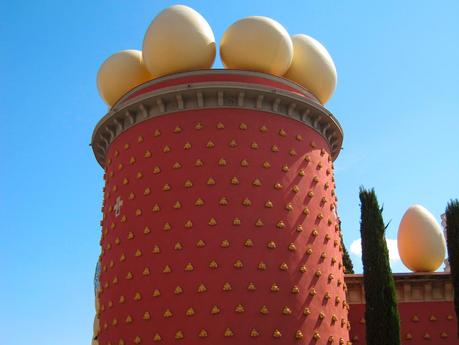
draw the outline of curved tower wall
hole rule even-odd
[[[100,333],[98,339],[100,345],[145,344],[157,343],[170,344],[346,344],[349,339],[346,300],[332,161],[338,155],[342,138],[340,125],[307,91],[283,79],[259,73],[235,71],[200,71],[174,75],[145,84],[126,95],[97,126],[93,138],[93,147],[97,158],[105,168],[105,180],[101,244],[102,248],[99,302]]]

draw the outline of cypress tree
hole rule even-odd
[[[366,305],[365,315],[366,321],[366,345],[400,345],[400,322],[396,299],[395,284],[390,267],[388,251],[385,236],[386,227],[383,220],[382,211],[378,203],[374,189],[366,190],[362,187],[360,188],[361,216],[361,225],[360,225],[362,249],[362,256],[364,275],[364,282]]]
[[[449,261],[454,290],[454,301],[456,314],[458,334],[457,335],[459,339],[459,200],[456,199],[449,202],[446,209],[446,227],[447,239],[448,259]]]
[[[343,264],[345,268],[345,274],[354,274],[354,270],[352,261],[346,248],[344,244],[342,236],[341,237],[341,243],[343,250]]]
[[[343,264],[345,268],[345,274],[354,274],[354,270],[352,261],[346,248],[344,243],[341,228],[341,222],[342,221],[338,220],[340,235],[341,247],[342,245],[343,252],[342,256]]]

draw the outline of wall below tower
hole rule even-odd
[[[449,274],[438,273],[426,274],[405,273],[394,275],[397,290],[398,306],[401,323],[401,336],[402,344],[406,345],[413,344],[458,345],[459,341],[456,335],[456,318],[454,307],[451,282]],[[346,281],[349,287],[348,298],[350,305],[349,319],[351,324],[351,340],[354,345],[366,345],[365,334],[365,310],[363,286],[363,277],[359,275],[346,275]]]

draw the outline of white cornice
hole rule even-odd
[[[394,275],[398,303],[414,302],[443,301],[453,301],[453,289],[450,274],[444,273],[399,273]],[[346,275],[345,280],[347,287],[347,300],[349,304],[365,304],[365,297],[363,279],[363,275]]]
[[[255,110],[272,113],[299,121],[320,133],[329,143],[333,160],[338,156],[341,148],[343,137],[342,129],[335,117],[319,103],[308,91],[285,79],[262,73],[227,70],[206,70],[176,74],[151,81],[134,89],[120,99],[114,106],[99,122],[94,129],[91,145],[98,162],[104,167],[105,155],[111,142],[124,131],[134,125],[152,118],[182,111],[214,108],[231,108]],[[266,79],[274,80],[298,91],[294,92],[258,83],[215,81],[190,83],[185,81],[183,83],[146,92],[136,97],[132,97],[138,91],[163,81],[208,74],[235,74],[260,77]]]

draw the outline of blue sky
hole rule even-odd
[[[0,115],[1,119],[0,152],[2,163],[0,178],[0,343],[8,345],[39,344],[89,344],[94,313],[92,280],[99,249],[99,225],[102,196],[102,170],[97,164],[88,145],[93,127],[107,110],[96,91],[95,78],[99,65],[108,55],[123,49],[140,49],[144,33],[149,23],[159,11],[176,2],[153,0],[123,1],[119,0],[75,1],[42,0],[38,1],[0,1],[0,8]],[[394,239],[402,214],[412,203],[421,203],[439,219],[449,198],[459,197],[459,161],[458,154],[459,110],[459,1],[396,0],[375,2],[361,1],[220,1],[182,1],[200,12],[211,24],[218,42],[227,27],[236,20],[249,15],[267,15],[281,22],[291,34],[307,33],[325,44],[336,64],[339,76],[336,93],[327,106],[341,122],[346,134],[342,152],[335,164],[340,211],[346,245],[359,238],[358,186],[374,187],[383,206],[385,221],[391,221],[387,237]],[[407,270],[395,259],[392,269],[397,272]],[[359,257],[352,255],[357,270],[362,270]],[[217,57],[216,67],[222,66]]]

